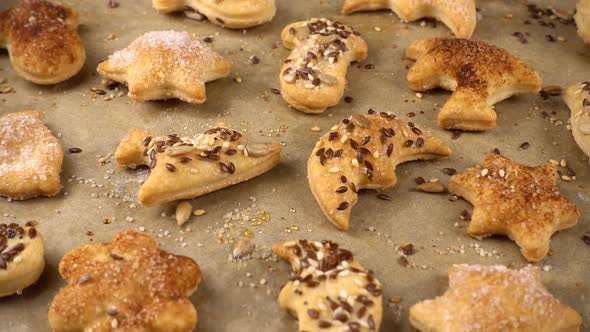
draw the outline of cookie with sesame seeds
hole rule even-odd
[[[157,136],[140,129],[131,129],[120,143],[115,154],[115,158],[119,166],[133,169],[144,164],[151,168],[150,174],[139,190],[138,199],[145,206],[157,205],[177,200],[195,198],[220,189],[246,181],[267,172],[280,162],[281,144],[269,143],[249,143],[239,132],[219,125],[193,137],[180,137],[174,134]]]
[[[55,4],[45,0],[21,0],[16,5],[0,14],[0,48],[6,48],[8,52],[14,70],[23,78],[36,84],[47,85],[59,83],[72,77],[80,71],[86,59],[85,51],[80,36],[76,30],[78,26],[78,14],[69,7]]]
[[[575,141],[583,152],[588,156],[590,156],[590,81],[588,82],[576,83],[567,88],[563,94],[563,98],[571,111],[571,130]]]
[[[428,160],[450,156],[451,149],[427,130],[420,129],[412,122],[405,122],[388,113],[378,113],[370,110],[368,115],[354,114],[335,126],[317,142],[308,161],[308,181],[312,192],[321,209],[328,220],[341,230],[348,230],[351,210],[358,201],[358,189],[382,189],[394,186],[397,182],[395,168],[402,163],[415,160]]]
[[[414,41],[406,51],[406,57],[416,61],[407,74],[407,78],[410,88],[416,91],[425,91],[438,87],[454,92],[442,108],[438,116],[438,123],[441,128],[471,131],[484,131],[495,127],[497,116],[493,105],[512,96],[540,92],[542,85],[542,80],[539,74],[531,67],[505,50],[481,41],[474,41],[463,39],[447,39],[435,38]]]
[[[206,101],[205,83],[227,77],[233,66],[220,55],[204,44],[195,36],[186,32],[170,30],[148,32],[139,37],[124,49],[111,54],[106,61],[100,63],[97,68],[98,73],[108,79],[127,84],[129,89],[128,97],[134,100],[141,101],[169,99],[176,98],[190,103],[201,104]]]
[[[486,266],[461,264],[452,266],[448,269],[449,281],[449,288],[442,296],[417,303],[410,308],[410,324],[419,331],[430,332],[457,331],[488,331],[492,332],[507,331],[534,332],[540,331],[555,332],[574,332],[580,330],[581,316],[573,309],[561,303],[543,286],[539,269],[530,265],[518,270],[513,270],[501,265]]]
[[[51,197],[57,195],[61,189],[60,175],[64,156],[62,145],[41,120],[38,112],[32,111],[24,111],[22,112],[8,113],[0,117],[0,196],[6,197],[13,200],[23,200],[41,196]]]
[[[292,51],[282,66],[279,77],[281,84],[281,94],[284,100],[297,110],[314,114],[321,113],[328,108],[338,104],[344,93],[348,68],[352,62],[365,60],[368,55],[368,47],[365,41],[351,27],[323,18],[315,19],[293,23],[285,27],[280,35],[284,46]]]
[[[23,226],[13,223],[8,224],[0,223],[0,298],[17,293],[36,282],[41,275],[45,267],[44,252],[44,244],[42,235],[35,227],[35,222],[28,222]]]
[[[192,17],[196,17],[200,20],[207,20],[212,23],[226,28],[237,29],[247,28],[263,24],[272,20],[275,15],[276,9],[275,0],[225,0],[221,1],[215,0],[152,0],[152,5],[159,13],[169,13],[190,10],[187,16]]]
[[[533,167],[518,164],[496,153],[488,153],[480,166],[472,167],[451,177],[448,188],[450,193],[460,196],[475,206],[467,230],[468,234],[474,237],[483,237],[496,234],[505,235],[516,242],[525,258],[531,262],[541,261],[548,253],[550,241],[553,233],[576,226],[580,213],[575,204],[561,195],[556,184],[558,176],[556,165],[550,163]]]
[[[576,8],[576,13],[574,16],[575,21],[578,28],[578,32],[580,36],[586,43],[590,44],[590,0],[578,0]]]
[[[476,5],[475,0],[345,0],[342,10],[342,13],[346,15],[356,12],[363,11],[371,11],[389,9],[393,11],[404,21],[415,21],[422,18],[434,18],[444,23],[458,38],[470,38],[475,30],[477,19]]]
[[[290,263],[295,274],[281,290],[278,299],[281,308],[298,318],[299,324],[299,331],[323,331],[327,332],[346,331],[364,332],[379,331],[382,319],[382,286],[375,276],[374,272],[365,268],[358,262],[350,251],[342,248],[336,243],[329,241],[292,240],[275,244],[272,249],[273,252]]]
[[[128,230],[116,234],[108,243],[87,243],[67,253],[62,259],[59,265],[59,273],[69,284],[61,289],[50,304],[48,316],[50,326],[55,331],[109,331],[113,330],[128,331],[170,331],[183,332],[193,331],[197,323],[197,312],[189,298],[197,289],[201,281],[201,272],[197,263],[190,258],[169,253],[159,248],[157,241],[145,233],[133,230]]]

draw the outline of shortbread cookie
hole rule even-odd
[[[556,166],[550,163],[534,167],[517,164],[498,154],[488,152],[481,166],[472,167],[450,178],[449,192],[462,197],[474,205],[471,221],[467,229],[470,236],[481,237],[495,234],[506,235],[518,244],[524,257],[531,262],[540,261],[548,254],[551,237],[555,232],[572,227],[577,223],[580,213],[574,204],[561,195],[556,185],[558,176]]]
[[[372,271],[368,270],[361,266],[350,251],[340,248],[336,243],[329,241],[314,242],[305,240],[283,242],[274,245],[272,249],[275,254],[289,261],[296,275],[281,290],[278,300],[281,307],[292,315],[297,317],[299,324],[299,331],[321,332],[353,331],[358,332],[379,331],[382,318],[382,287]]]
[[[590,0],[579,0],[576,9],[576,13],[574,17],[576,24],[578,28],[578,33],[586,43],[590,44]]]
[[[288,25],[282,32],[281,37],[285,47],[293,51],[280,69],[281,95],[291,106],[305,113],[321,113],[327,108],[338,104],[344,92],[346,81],[346,73],[351,62],[365,60],[368,55],[368,48],[366,43],[352,28],[327,19],[323,18],[299,22]]]
[[[371,11],[387,9],[392,9],[403,21],[415,21],[424,17],[434,18],[442,22],[451,29],[454,34],[460,38],[470,38],[475,30],[477,20],[477,16],[475,0],[345,0],[342,10],[342,14],[348,14],[360,11]]]
[[[571,130],[575,140],[578,145],[587,156],[590,156],[590,81],[575,84],[567,88],[563,96],[564,101],[566,102],[571,111]]]
[[[468,331],[493,332],[508,331],[531,332],[578,332],[581,324],[581,317],[575,310],[562,304],[543,286],[539,269],[530,265],[520,270],[512,270],[502,265],[488,266],[463,264],[450,267],[448,271],[449,277],[449,288],[442,296],[415,304],[410,309],[410,322],[417,330],[425,332]]]
[[[51,328],[56,332],[75,331],[134,331],[183,332],[193,331],[197,323],[197,312],[188,297],[195,292],[201,281],[201,272],[197,263],[188,257],[171,254],[159,248],[156,240],[145,234],[131,229],[117,234],[108,243],[87,243],[66,254],[59,264],[59,272],[68,283],[55,297],[50,305],[48,317]]]
[[[535,70],[516,57],[510,54],[506,50],[478,41],[473,41],[462,39],[436,39],[415,40],[406,51],[406,57],[416,61],[406,77],[412,90],[424,91],[439,87],[454,92],[443,107],[438,116],[438,123],[441,128],[475,131],[482,131],[496,127],[496,115],[493,105],[514,95],[533,93],[537,93],[541,90],[542,82],[541,78]]]
[[[12,295],[36,282],[41,275],[45,267],[43,239],[41,235],[35,227],[33,222],[27,222],[24,227],[14,223],[9,224],[1,223],[0,226],[0,297]]]
[[[180,32],[172,31],[156,31],[146,33],[134,41],[126,48],[110,55],[108,59],[98,65],[97,70],[99,74],[109,79],[127,84],[129,88],[129,98],[139,101],[177,98],[190,103],[202,104],[206,101],[205,88],[205,83],[228,76],[231,70],[232,65],[211,49],[199,41],[197,37],[186,32]]]
[[[43,123],[40,119],[38,113],[33,111],[26,111],[6,114],[0,117],[0,196],[16,200],[22,200],[40,196],[55,196],[61,191],[60,176],[64,154],[63,149],[59,141]]]
[[[248,28],[272,21],[276,11],[275,0],[225,0],[221,1],[217,0],[152,0],[152,4],[155,9],[162,13],[168,13],[190,9],[194,11],[196,15],[203,19],[207,19],[212,23],[224,27],[236,29]]]
[[[78,14],[68,7],[57,5],[45,0],[22,0],[13,7],[0,13],[0,48],[6,48],[15,71],[24,78],[34,83],[43,85],[54,84],[64,81],[78,73],[84,64],[86,57],[84,47],[77,31],[78,23]]]
[[[266,172],[278,164],[282,148],[280,144],[250,144],[236,131],[223,127],[215,127],[191,138],[174,135],[156,136],[140,129],[130,130],[117,149],[115,157],[119,166],[133,168],[142,165],[148,165],[151,169],[151,173],[139,190],[138,199],[144,206],[151,206],[177,200],[194,198],[250,179]]]
[[[342,230],[348,230],[351,210],[358,200],[357,191],[361,189],[382,189],[394,186],[397,181],[395,169],[398,164],[415,160],[426,160],[449,156],[452,150],[427,131],[419,129],[415,124],[396,119],[395,115],[370,111],[368,116],[357,114],[351,116],[332,128],[330,132],[323,136],[316,145],[308,161],[308,179],[311,190],[326,217],[337,227]]]

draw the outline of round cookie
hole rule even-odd
[[[0,297],[9,296],[29,286],[38,280],[44,269],[45,264],[44,257],[44,247],[42,235],[35,228],[33,222],[27,222],[24,227],[14,223],[8,224],[4,223],[0,224]]]

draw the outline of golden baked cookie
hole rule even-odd
[[[183,332],[193,331],[197,323],[197,312],[188,297],[195,292],[201,281],[201,272],[197,263],[188,257],[171,254],[159,248],[156,240],[148,235],[134,230],[127,230],[117,234],[108,243],[87,243],[71,251],[64,256],[59,265],[59,272],[68,283],[55,297],[50,305],[48,317],[51,328],[56,332],[75,331],[128,331]]]
[[[578,28],[578,32],[581,37],[586,43],[590,44],[590,0],[578,0],[576,8],[576,13],[574,17],[576,24]]]
[[[410,88],[416,91],[425,91],[438,87],[454,92],[442,108],[438,116],[438,123],[441,128],[475,131],[483,131],[496,127],[496,113],[493,105],[514,95],[537,93],[541,90],[542,80],[539,74],[531,67],[505,50],[481,41],[472,41],[464,39],[444,39],[435,38],[414,41],[406,51],[406,56],[416,62],[409,71],[407,78]]]
[[[351,252],[330,241],[320,241],[294,240],[279,243],[273,246],[272,251],[279,256],[289,261],[296,275],[281,290],[278,300],[281,307],[292,315],[297,317],[299,324],[299,331],[321,332],[353,331],[358,332],[379,331],[382,318],[382,287],[372,271],[366,269],[356,260]]]
[[[318,141],[308,161],[308,181],[313,194],[327,219],[341,230],[348,230],[351,210],[358,200],[358,189],[382,189],[394,186],[397,181],[395,169],[398,164],[415,160],[427,160],[449,156],[451,149],[427,131],[419,129],[415,124],[396,119],[395,115],[370,111],[368,115],[354,114],[335,126]]]
[[[68,7],[54,4],[45,0],[21,0],[13,7],[0,13],[0,48],[6,48],[15,71],[25,79],[37,84],[47,85],[54,84],[67,80],[79,72],[86,59],[85,51],[80,37],[76,30],[78,26],[78,14]]]
[[[61,191],[60,176],[64,154],[63,149],[59,141],[43,123],[40,119],[38,113],[33,111],[25,111],[21,112],[11,113],[0,116],[0,196],[16,200],[22,200],[40,196],[55,196]]]
[[[24,227],[14,223],[8,224],[0,223],[0,297],[8,296],[16,293],[36,282],[41,275],[45,267],[43,238],[32,222],[27,222]]]
[[[588,156],[590,156],[590,80],[589,82],[585,82],[574,84],[567,88],[563,96],[564,101],[566,102],[571,111],[571,130],[576,142],[583,152]]]
[[[415,21],[422,18],[434,18],[442,22],[451,29],[454,34],[460,38],[470,38],[475,30],[477,20],[477,16],[475,0],[345,0],[342,10],[342,14],[348,14],[360,11],[371,11],[387,9],[392,9],[403,21]]]
[[[152,0],[152,4],[155,9],[162,13],[168,13],[190,9],[194,11],[197,16],[203,20],[207,19],[212,23],[224,27],[236,29],[248,28],[272,21],[276,11],[275,0],[176,0]]]
[[[520,270],[513,270],[501,265],[489,266],[461,264],[449,267],[449,288],[442,296],[415,304],[410,309],[410,324],[420,331],[427,332],[465,331],[482,332],[576,332],[580,329],[581,317],[575,310],[562,304],[543,286],[539,269],[530,265]]]
[[[518,244],[524,257],[529,261],[534,262],[542,260],[548,254],[551,237],[555,232],[575,226],[580,214],[574,203],[562,196],[556,185],[558,176],[556,166],[550,163],[541,166],[531,167],[515,163],[498,154],[488,153],[485,157],[482,165],[470,168],[451,177],[449,185],[449,192],[462,197],[474,205],[471,221],[467,229],[468,234],[477,238],[495,234],[506,235]]]
[[[346,73],[351,62],[365,60],[368,55],[368,48],[366,43],[352,28],[324,18],[293,23],[284,28],[281,37],[284,46],[293,51],[283,65],[280,73],[281,93],[285,101],[295,108],[305,113],[321,113],[327,108],[338,104],[344,92],[346,81]]]
[[[176,135],[156,136],[140,129],[133,129],[129,131],[118,147],[115,155],[118,165],[122,167],[134,168],[141,165],[148,165],[151,169],[151,173],[139,190],[138,199],[144,206],[151,206],[177,200],[194,198],[245,181],[262,174],[273,168],[279,163],[282,147],[278,144],[269,143],[263,144],[250,144],[236,131],[223,127],[215,127],[193,137],[180,137]]]
[[[170,30],[171,31],[155,31],[146,33],[134,41],[126,48],[110,55],[106,61],[100,63],[97,68],[99,74],[109,79],[127,84],[129,88],[128,98],[141,101],[177,98],[190,103],[202,104],[206,101],[205,88],[205,83],[228,76],[231,70],[232,65],[211,49],[203,44],[197,37],[189,33]]]

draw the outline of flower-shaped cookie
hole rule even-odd
[[[88,243],[81,246],[65,255],[59,265],[59,272],[68,283],[55,297],[49,308],[49,324],[54,331],[109,331],[113,330],[130,331],[185,332],[193,330],[197,322],[197,312],[188,298],[197,288],[201,281],[201,273],[198,265],[190,258],[171,254],[159,248],[156,240],[141,232],[129,230],[116,234],[109,243]]]
[[[572,227],[577,223],[580,213],[574,204],[561,195],[556,185],[558,175],[555,165],[548,163],[544,165],[533,167],[526,166],[515,163],[506,158],[494,153],[488,153],[481,166],[466,169],[464,172],[454,175],[449,182],[449,192],[462,197],[474,205],[471,221],[467,230],[471,236],[479,237],[497,234],[507,235],[517,243],[526,259],[532,262],[540,261],[548,254],[551,237],[555,232]]]
[[[441,128],[480,131],[496,127],[496,113],[493,105],[514,95],[533,93],[537,93],[541,90],[542,80],[538,73],[528,65],[505,50],[483,42],[463,39],[435,39],[415,40],[406,51],[406,56],[416,62],[409,71],[407,78],[411,89],[418,91],[424,91],[439,87],[454,92],[442,108],[438,116],[438,123]]]
[[[444,295],[432,300],[427,300],[416,304],[410,308],[410,324],[420,331],[429,332],[463,331],[484,332],[517,331],[524,332],[549,331],[553,332],[580,331],[581,317],[575,310],[562,304],[549,293],[542,284],[540,271],[537,267],[528,266],[520,270],[513,270],[501,265],[492,266],[470,265],[462,264],[449,267],[449,288]]]
[[[308,181],[312,192],[326,217],[338,228],[344,230],[348,229],[351,210],[358,200],[358,189],[382,189],[394,186],[397,181],[394,169],[401,163],[416,160],[426,160],[449,156],[452,152],[443,142],[426,131],[418,128],[415,124],[396,119],[395,115],[370,111],[368,116],[356,113],[332,128],[330,132],[323,136],[316,145],[308,161]]]
[[[134,41],[126,48],[110,55],[108,59],[98,65],[97,70],[99,74],[109,79],[127,84],[129,88],[128,97],[140,101],[177,98],[187,102],[200,104],[206,102],[205,83],[211,81],[223,78],[229,75],[232,65],[211,49],[203,44],[197,37],[188,33],[170,30],[172,31],[156,31],[146,33]]]
[[[470,38],[476,26],[477,20],[477,16],[475,0],[345,0],[342,10],[342,14],[348,14],[359,11],[370,11],[388,9],[392,9],[403,21],[415,21],[421,18],[430,17],[441,21],[450,28],[457,37],[462,38]]]
[[[299,240],[283,242],[274,245],[272,249],[275,254],[289,261],[296,275],[281,290],[278,301],[282,308],[298,318],[299,324],[299,331],[323,331],[327,332],[348,331],[360,332],[379,331],[382,318],[382,294],[381,285],[372,271],[367,270],[358,263],[350,251],[340,248],[336,243],[329,241],[316,241]]]
[[[7,48],[14,69],[22,77],[34,83],[46,85],[62,82],[78,73],[84,64],[86,57],[84,47],[80,37],[76,30],[78,25],[78,15],[68,7],[57,5],[45,0],[22,0],[13,7],[0,13],[0,48]]]

